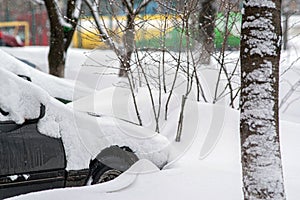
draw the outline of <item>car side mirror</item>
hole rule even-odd
[[[43,118],[45,115],[45,106],[42,104],[41,103],[40,110],[40,114],[38,118],[26,120],[25,121],[23,124],[16,124],[15,122],[11,121],[6,121],[0,122],[0,133],[3,132],[9,132],[17,129],[23,126],[24,125],[28,124],[37,123],[39,119]],[[9,113],[5,111],[3,111],[0,107],[0,111],[2,115],[7,116]]]
[[[0,112],[3,116],[7,116],[9,113],[5,111],[0,108]]]

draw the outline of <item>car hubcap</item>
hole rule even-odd
[[[121,174],[121,171],[113,169],[112,169],[110,170],[109,170],[103,173],[103,174],[99,179],[99,183],[107,182],[108,181],[112,180],[117,177]]]

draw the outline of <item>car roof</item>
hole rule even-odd
[[[72,100],[77,99],[83,97],[92,93],[94,91],[84,86],[82,83],[78,82],[75,83],[74,81],[56,77],[38,70],[29,66],[29,65],[19,60],[11,55],[0,49],[0,61],[1,59],[0,67],[5,69],[15,74],[29,77],[34,84],[38,85],[48,92],[51,96],[56,97],[63,99]],[[76,86],[76,95],[74,95],[74,89]]]

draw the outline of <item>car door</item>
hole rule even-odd
[[[45,107],[41,104],[41,114],[39,118],[25,121],[21,126],[11,121],[0,121],[0,199],[9,197],[29,192],[61,187],[65,187],[65,173],[66,161],[63,144],[60,138],[53,138],[42,134],[38,131],[37,126],[38,120],[44,115]]]

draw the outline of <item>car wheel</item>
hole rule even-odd
[[[119,170],[110,168],[106,166],[104,166],[101,170],[96,173],[91,184],[102,183],[110,181],[114,179],[119,176],[122,172]]]
[[[102,183],[113,180],[121,174],[128,169],[137,161],[138,161],[138,157],[134,154],[130,148],[126,147],[111,146],[111,147],[105,149],[91,162],[90,166],[90,170],[88,184],[92,184]]]

